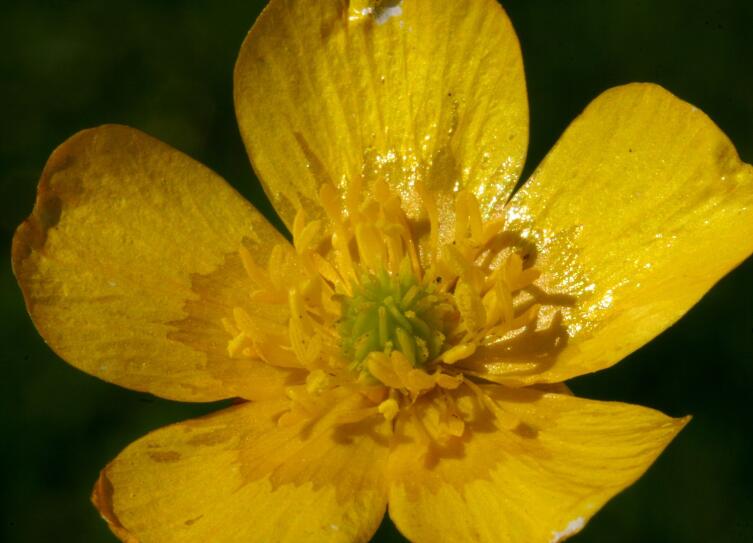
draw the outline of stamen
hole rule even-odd
[[[379,404],[378,409],[379,413],[383,415],[386,420],[391,421],[396,417],[399,411],[399,405],[397,401],[393,398],[389,398]]]
[[[441,356],[441,361],[447,364],[453,364],[470,356],[476,351],[476,343],[463,343],[453,347],[446,351]]]
[[[510,413],[504,410],[496,403],[477,385],[470,380],[466,380],[465,383],[468,388],[474,393],[481,404],[484,407],[494,416],[503,429],[512,430],[519,426],[521,422],[521,420]]]
[[[504,218],[484,219],[476,196],[464,189],[455,194],[454,235],[444,244],[440,232],[440,213],[433,194],[420,182],[414,185],[429,223],[428,254],[418,252],[428,248],[415,237],[415,225],[403,210],[402,201],[382,179],[372,186],[373,199],[361,187],[362,180],[354,179],[344,199],[329,183],[320,188],[319,195],[326,219],[308,221],[303,210],[298,211],[292,224],[293,244],[274,247],[265,266],[260,266],[245,245],[239,248],[240,259],[248,277],[250,301],[280,308],[275,321],[239,306],[221,322],[229,337],[227,347],[230,357],[255,359],[276,366],[308,370],[306,381],[286,389],[291,407],[278,419],[278,425],[293,424],[320,416],[346,395],[358,397],[353,408],[337,415],[338,423],[357,422],[378,415],[390,422],[425,394],[436,394],[440,418],[431,429],[423,427],[428,441],[442,441],[463,435],[466,424],[450,393],[464,383],[483,406],[508,428],[519,422],[493,402],[478,384],[464,377],[463,369],[473,363],[478,347],[519,335],[536,326],[540,309],[531,288],[541,273],[527,264],[504,235]],[[279,271],[296,269],[294,282]],[[484,377],[475,370],[473,380]]]
[[[423,201],[423,205],[430,222],[430,240],[431,260],[435,261],[437,257],[439,248],[439,212],[434,198],[430,191],[425,186],[423,182],[418,182],[416,185],[416,190]]]

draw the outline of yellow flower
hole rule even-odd
[[[642,407],[574,398],[562,381],[610,366],[674,323],[718,280],[753,251],[753,168],[740,161],[731,143],[703,113],[653,84],[618,86],[598,97],[570,127],[523,188],[511,196],[525,159],[528,115],[522,60],[513,28],[495,0],[397,1],[271,0],[243,45],[235,72],[235,100],[242,136],[272,202],[292,234],[292,245],[217,176],[171,148],[129,127],[106,126],[78,133],[53,152],[43,173],[35,209],[13,239],[13,265],[31,316],[47,343],[71,364],[102,379],[174,400],[201,402],[237,397],[245,401],[210,416],[160,429],[129,445],[101,474],[92,499],[116,535],[124,541],[366,541],[375,532],[387,508],[399,530],[413,541],[551,542],[571,537],[610,498],[636,480],[687,422]]]

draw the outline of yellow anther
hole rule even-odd
[[[469,380],[464,381],[464,382],[476,396],[484,407],[490,411],[495,417],[501,428],[511,430],[517,427],[521,423],[520,419],[511,413],[503,409],[493,400],[477,385]]]
[[[265,339],[266,335],[263,331],[246,311],[244,308],[237,307],[232,310],[236,325],[244,334],[251,338],[261,340]]]
[[[468,200],[467,208],[469,215],[469,224],[471,232],[471,237],[475,244],[480,244],[483,236],[483,222],[478,201],[472,193],[467,192],[467,202]]]
[[[482,244],[483,234],[483,223],[478,202],[473,194],[465,190],[456,194],[455,203],[455,242],[462,243],[468,236],[475,246]]]
[[[240,331],[236,325],[229,319],[225,317],[221,318],[221,323],[226,332],[233,336],[239,335]]]
[[[460,312],[465,329],[468,333],[473,334],[486,324],[486,315],[482,300],[477,290],[464,280],[459,280],[453,296],[459,312]]]
[[[476,351],[476,343],[464,343],[455,346],[442,353],[440,360],[447,364],[453,364],[470,356]]]
[[[538,269],[534,268],[528,268],[523,270],[519,275],[517,284],[512,286],[512,290],[519,290],[524,288],[530,285],[540,277],[541,273]]]
[[[399,405],[397,401],[393,398],[388,398],[379,404],[378,409],[379,413],[381,413],[387,421],[392,421],[396,417],[399,412]]]
[[[483,289],[485,281],[484,275],[482,271],[473,265],[473,260],[463,253],[454,245],[447,245],[443,247],[442,256],[440,263],[445,265],[448,270],[456,277],[461,277],[479,291]]]
[[[388,269],[393,274],[399,273],[400,267],[404,257],[404,250],[401,238],[399,233],[389,232],[385,232],[385,241],[388,259]]]
[[[519,281],[519,277],[522,271],[522,266],[523,262],[521,257],[516,253],[511,253],[506,260],[504,269],[506,282],[510,285],[516,285]]]
[[[295,425],[309,419],[309,414],[304,410],[294,405],[290,410],[282,414],[277,421],[277,426],[281,428],[287,428]]]
[[[317,252],[314,256],[314,261],[319,275],[327,281],[336,287],[344,283],[342,276],[338,272],[336,268],[332,264],[319,254]]]
[[[241,356],[243,349],[247,346],[248,339],[243,333],[236,335],[229,343],[228,341],[227,350],[228,354],[231,358],[235,358]]]
[[[348,186],[342,206],[347,216],[352,216],[357,210],[361,204],[361,200],[363,195],[363,182],[362,178],[358,176],[353,176],[349,181]]]
[[[426,390],[432,389],[436,383],[436,379],[422,370],[417,369],[413,369],[406,375],[406,382],[408,390],[413,393],[417,393]]]
[[[293,288],[289,290],[289,306],[292,319],[296,319],[298,320],[305,321],[305,309],[303,301],[300,293],[297,288]]]
[[[322,291],[322,282],[320,276],[316,276],[305,280],[301,286],[300,291],[303,300],[307,305],[313,309],[318,309],[320,296]]]
[[[272,289],[273,286],[265,270],[261,267],[257,265],[249,251],[245,246],[241,246],[239,253],[242,263],[247,274],[256,286],[262,289]]]
[[[294,240],[300,238],[302,232],[306,224],[306,214],[304,208],[299,208],[296,213],[293,223],[292,234]]]
[[[453,390],[457,388],[463,383],[464,379],[462,373],[454,376],[448,374],[442,373],[436,373],[436,382],[439,387],[450,390]]]
[[[467,195],[466,191],[457,192],[455,199],[455,242],[460,243],[465,239],[468,227],[470,215],[468,208]]]
[[[503,216],[484,222],[481,238],[481,245],[485,245],[491,241],[496,236],[503,232],[506,220]]]
[[[392,196],[391,192],[390,192],[388,183],[383,179],[378,179],[374,184],[373,192],[377,202],[383,203],[388,201]]]
[[[329,376],[321,369],[318,369],[310,372],[306,379],[306,390],[311,394],[319,394],[323,390],[328,387],[330,380]]]
[[[495,290],[498,305],[505,323],[511,323],[514,316],[514,308],[511,290],[505,281],[500,276],[495,286]]]
[[[383,353],[379,352],[375,352],[370,354],[366,361],[366,365],[371,375],[385,385],[391,388],[402,388],[402,381],[395,371],[389,357]]]
[[[446,423],[447,433],[455,437],[460,437],[464,434],[465,428],[465,423],[461,419],[456,416],[451,416]]]
[[[439,245],[439,212],[433,194],[425,187],[424,183],[420,181],[416,183],[415,188],[423,202],[423,206],[428,216],[430,224],[430,245],[432,260],[435,260],[438,255]]]
[[[317,220],[316,221],[312,221],[305,225],[294,239],[294,243],[297,251],[300,255],[307,250],[313,249],[313,246],[319,233],[321,226],[321,222]]]
[[[337,417],[337,422],[340,424],[353,424],[364,420],[378,414],[378,410],[374,406],[369,408],[363,408],[339,413]]]
[[[334,223],[339,224],[342,219],[342,214],[340,204],[340,196],[335,187],[328,183],[324,183],[320,188],[319,193],[319,199],[321,204],[330,220]]]
[[[321,338],[316,335],[310,335],[306,334],[300,321],[292,317],[289,324],[289,337],[291,346],[299,362],[305,367],[309,368],[313,367],[319,357],[321,350]]]
[[[363,223],[357,225],[355,229],[357,243],[360,257],[362,262],[366,264],[372,271],[376,271],[381,268],[386,261],[386,250],[384,242],[377,228],[371,224]]]
[[[392,351],[390,355],[390,359],[393,369],[395,373],[404,383],[407,378],[407,375],[413,368],[409,361],[404,354],[399,351]]]
[[[349,238],[343,233],[334,233],[331,240],[332,245],[336,252],[336,259],[338,268],[342,277],[350,280],[357,281],[357,275],[355,271],[354,266],[349,247]],[[348,288],[348,281],[345,281],[346,288]]]

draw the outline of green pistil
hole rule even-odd
[[[354,369],[362,369],[364,361],[369,354],[376,351],[388,353],[394,350],[402,352],[414,367],[420,367],[440,354],[444,342],[448,318],[454,311],[450,298],[436,290],[433,285],[422,285],[413,272],[410,261],[406,259],[402,262],[399,274],[393,276],[385,270],[362,277],[353,296],[342,301],[342,317],[339,328],[344,353],[352,362]]]

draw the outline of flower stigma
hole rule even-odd
[[[355,370],[362,368],[364,360],[373,352],[382,352],[387,356],[395,349],[406,357],[413,367],[421,367],[441,354],[450,322],[457,319],[457,311],[450,296],[434,288],[434,284],[425,285],[414,275],[409,258],[404,257],[397,275],[392,275],[382,267],[377,274],[365,274],[353,289],[353,297],[343,297],[340,331],[344,354]]]

